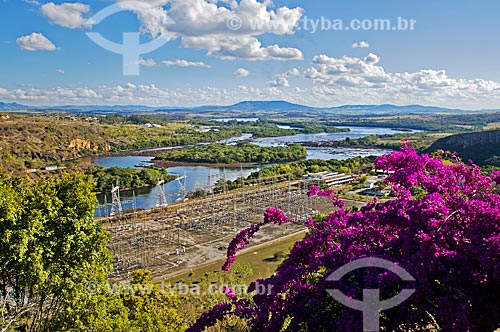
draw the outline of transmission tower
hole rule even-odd
[[[118,185],[118,184],[111,190],[112,198],[111,209],[110,216],[115,216],[113,215],[119,214],[123,212],[122,206],[120,198],[120,189]]]
[[[157,183],[158,195],[157,203],[157,207],[163,207],[168,205],[164,189],[164,180],[162,180]]]
[[[185,200],[187,193],[187,176],[185,171],[183,176],[181,176],[177,177],[176,180],[178,187],[178,197],[176,201],[180,202]]]

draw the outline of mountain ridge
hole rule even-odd
[[[483,109],[479,110],[468,110],[419,105],[417,104],[400,106],[391,104],[350,104],[328,107],[315,107],[298,104],[282,100],[256,101],[246,100],[230,105],[207,105],[192,107],[180,107],[170,106],[156,107],[141,105],[74,105],[52,106],[29,106],[16,103],[10,103],[0,102],[0,111],[11,111],[30,110],[46,112],[56,111],[79,112],[116,112],[121,113],[144,112],[184,112],[199,113],[219,111],[261,112],[267,111],[272,112],[294,111],[311,112],[319,112],[323,111],[338,112],[349,114],[369,113],[371,114],[375,113],[382,114],[391,113],[395,114],[400,113],[458,113],[499,112],[500,110],[487,110]]]

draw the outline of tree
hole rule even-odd
[[[91,295],[84,292],[85,284],[89,282],[103,283],[111,268],[111,257],[107,248],[108,236],[99,224],[95,222],[93,216],[96,200],[92,193],[93,185],[86,177],[80,174],[64,174],[58,178],[42,179],[36,183],[31,183],[23,179],[0,175],[0,290],[2,310],[2,318],[1,325],[3,329],[18,327],[28,331],[65,330],[82,327],[85,320],[85,312],[78,312],[79,308],[90,300]]]
[[[176,332],[185,328],[185,322],[175,308],[178,304],[178,297],[152,284],[150,272],[141,270],[134,273],[132,288],[140,292],[131,292],[117,284],[108,284],[106,278],[112,270],[111,254],[108,249],[109,236],[93,218],[96,199],[93,193],[94,184],[84,175],[75,173],[53,178],[42,179],[35,184],[23,179],[0,175],[0,301],[1,309],[0,331],[93,331],[140,332],[145,331]]]
[[[201,331],[228,316],[235,315],[245,320],[252,331],[363,331],[361,313],[342,305],[329,296],[327,289],[337,288],[350,297],[360,299],[363,289],[380,289],[380,299],[387,299],[397,295],[401,288],[400,279],[384,270],[358,270],[343,278],[333,286],[327,279],[330,273],[361,257],[377,257],[395,262],[415,278],[415,293],[404,303],[383,313],[379,321],[385,331],[452,331],[491,332],[500,326],[500,198],[492,189],[500,180],[500,172],[493,172],[491,177],[482,175],[479,166],[463,164],[460,160],[445,165],[442,160],[425,155],[418,155],[411,145],[405,144],[400,151],[378,158],[375,168],[395,172],[386,179],[397,196],[393,201],[369,203],[358,211],[343,209],[343,203],[336,198],[331,190],[321,191],[315,186],[307,194],[328,197],[338,209],[324,219],[308,220],[306,224],[310,229],[308,235],[296,244],[274,275],[264,280],[260,279],[250,284],[249,291],[254,292],[258,287],[269,291],[253,293],[251,301],[233,296],[202,315],[188,332]],[[229,245],[226,262],[223,267],[226,271],[236,259],[236,252],[245,246],[262,226],[269,223],[282,224],[292,221],[280,209],[268,208],[262,223],[252,225],[239,233]],[[416,197],[412,193],[412,187],[421,187]]]
[[[157,284],[153,284],[151,272],[147,270],[136,270],[133,275],[133,279],[131,287],[131,291],[126,291],[122,292],[121,296],[124,305],[128,310],[128,318],[131,324],[131,330],[139,332],[176,332],[185,330],[187,325],[184,319],[175,308],[180,304],[178,295],[164,288]]]

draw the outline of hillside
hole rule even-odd
[[[454,135],[439,139],[428,148],[426,152],[432,152],[440,149],[444,150],[455,151],[465,161],[471,160],[478,165],[487,165],[500,166],[500,130],[493,130],[489,131],[486,131]]]
[[[164,146],[174,146],[222,139],[241,134],[241,131],[233,128],[220,128],[216,131],[197,131],[187,124],[163,121],[161,127],[155,128],[148,128],[143,125],[123,122],[123,119],[101,118],[51,115],[34,115],[0,114],[0,169],[17,173],[26,169],[37,168],[85,156],[129,149],[135,149]]]

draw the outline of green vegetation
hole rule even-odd
[[[207,194],[203,189],[196,189],[196,190],[189,193],[187,197],[189,199],[197,199],[204,198],[208,195]]]
[[[267,116],[263,115],[256,122],[246,122],[234,120],[223,122],[217,122],[199,117],[191,119],[191,124],[199,127],[208,126],[213,126],[215,122],[218,126],[227,126],[240,129],[244,133],[251,133],[255,138],[264,137],[289,136],[299,134],[306,134],[326,132],[349,132],[349,128],[338,128],[333,124],[327,123],[323,121],[309,120],[303,120],[299,119],[293,120],[283,120],[267,119]],[[278,125],[288,126],[294,129],[279,128]]]
[[[440,150],[455,152],[467,163],[470,159],[476,164],[482,166],[500,166],[500,130],[492,130],[490,131],[476,132],[449,136],[438,140],[427,149],[426,152],[434,152]]]
[[[233,120],[234,121],[222,122],[214,122],[218,125],[224,127],[228,127],[237,129],[241,131],[241,133],[248,133],[252,134],[256,138],[263,137],[267,137],[288,136],[298,134],[302,132],[299,130],[291,130],[279,128],[277,125],[264,121],[260,120],[255,122],[240,122]],[[198,120],[192,122],[195,123],[208,125],[212,125],[215,123],[212,121],[204,121]]]
[[[288,256],[282,251],[276,251],[273,255],[273,257],[271,258],[267,258],[267,260],[274,261],[274,262],[278,262],[283,260]]]
[[[67,174],[55,179],[43,179],[34,184],[18,178],[0,175],[0,248],[2,260],[0,271],[0,287],[2,294],[9,292],[9,296],[1,297],[2,317],[0,324],[4,330],[8,326],[16,330],[41,331],[78,329],[85,326],[89,315],[98,313],[97,301],[83,290],[86,282],[104,283],[107,275],[111,270],[111,255],[107,248],[108,236],[100,226],[94,222],[93,212],[96,201],[90,183],[80,174]]]
[[[92,175],[97,184],[96,185],[96,190],[102,192],[109,190],[117,184],[122,188],[136,188],[156,185],[161,180],[167,182],[172,180],[176,177],[169,175],[166,169],[155,169],[151,168],[137,169],[114,167],[106,168],[98,166],[93,166],[87,170],[87,173]]]
[[[128,311],[129,331],[135,331],[139,332],[148,331],[156,331],[175,332],[185,330],[188,326],[186,321],[176,309],[181,303],[178,295],[159,285],[153,283],[151,272],[147,270],[136,270],[133,274],[133,279],[131,283],[131,289],[134,291],[128,291],[126,287],[121,291],[119,295],[125,307]]]
[[[417,115],[413,114],[403,115],[391,115],[383,116],[379,115],[371,116],[368,115],[345,117],[341,119],[337,119],[327,122],[332,125],[353,126],[383,127],[387,128],[416,129],[437,132],[441,131],[454,132],[461,132],[481,129],[489,124],[500,122],[500,113],[490,113],[476,114],[435,114]]]
[[[291,161],[303,159],[307,156],[306,149],[300,145],[293,145],[285,147],[262,147],[245,142],[241,142],[235,145],[217,144],[213,144],[201,146],[195,146],[177,150],[172,150],[159,154],[156,158],[160,160],[166,160],[183,162],[204,163],[231,164],[236,163],[270,163]]]
[[[153,285],[149,273],[145,271],[136,271],[131,286],[127,288],[117,284],[109,284],[105,279],[112,270],[112,256],[108,249],[109,236],[93,218],[96,200],[93,194],[93,184],[88,177],[77,173],[52,178],[42,179],[35,183],[16,177],[0,175],[0,256],[2,260],[0,271],[0,304],[1,308],[0,327],[1,331],[99,331],[140,332],[147,331],[174,332],[183,331],[187,326],[186,322],[176,309],[180,300],[176,293],[162,292],[158,285]]]
[[[314,123],[304,125],[296,124],[301,128],[297,130],[280,129],[275,124],[264,121],[253,123],[243,123],[237,122],[221,123],[200,120],[182,121],[174,121],[164,116],[146,114],[125,116],[112,114],[105,116],[85,116],[58,114],[39,114],[27,115],[8,113],[0,116],[0,167],[6,171],[17,173],[27,169],[39,169],[51,164],[74,166],[78,161],[68,162],[86,156],[135,149],[189,145],[205,142],[212,142],[248,133],[256,137],[284,136],[303,133],[341,130],[330,126],[325,126]],[[145,127],[147,123],[158,125],[157,127]]]
[[[219,193],[225,190],[232,190],[240,188],[243,182],[247,185],[259,183],[259,178],[277,177],[278,179],[285,180],[290,176],[292,180],[297,179],[301,179],[303,175],[324,171],[344,173],[357,173],[367,168],[372,168],[377,157],[372,156],[368,157],[357,157],[344,160],[302,160],[290,163],[269,166],[265,167],[259,171],[253,173],[246,179],[239,178],[233,181],[228,181],[224,184],[223,178],[216,182],[213,189],[215,193]]]
[[[296,129],[288,129],[289,131],[292,130],[299,131],[300,133],[309,134],[327,132],[325,133],[340,132],[347,132],[351,131],[347,128],[338,128],[333,124],[320,121],[270,121],[277,125],[284,125],[289,126],[292,128],[298,128]]]
[[[371,168],[377,157],[371,156],[369,157],[357,157],[344,160],[304,160],[282,165],[275,165],[263,168],[260,172],[252,173],[249,177],[249,179],[258,179],[260,173],[260,177],[268,177],[278,175],[292,174],[297,179],[301,178],[304,174],[326,171],[344,173],[355,173],[359,172],[365,168]]]
[[[348,137],[344,140],[338,141],[322,142],[303,145],[310,146],[346,147],[375,148],[398,150],[404,141],[410,141],[420,152],[427,148],[440,138],[451,135],[444,133],[436,133],[424,132],[412,133],[408,132],[406,133],[401,133],[389,135],[390,134],[382,135],[372,135],[356,139],[352,139]]]
[[[303,239],[304,234],[297,234],[280,241],[273,242],[273,245],[268,245],[253,249],[249,249],[249,251],[238,256],[238,263],[234,264],[229,272],[224,272],[220,270],[225,260],[218,261],[192,271],[167,280],[173,286],[181,284],[185,284],[198,287],[203,291],[199,296],[189,296],[181,297],[181,302],[177,310],[184,313],[187,320],[193,322],[206,310],[216,303],[225,300],[225,296],[219,293],[209,294],[205,291],[214,285],[247,285],[257,278],[266,278],[272,275],[283,260],[281,257],[281,253],[286,256],[297,241]],[[244,331],[244,328],[234,328],[228,330],[222,329],[213,331]],[[247,287],[238,287],[235,291],[242,295]],[[279,253],[279,258],[275,261],[275,254]]]
[[[119,122],[111,124],[105,122],[109,120],[105,117],[98,118],[73,116],[51,115],[10,115],[0,116],[0,167],[7,171],[19,173],[23,170],[31,168],[42,168],[48,164],[55,164],[86,156],[130,149],[184,145],[217,140],[237,136],[242,133],[240,129],[231,127],[214,127],[204,131],[198,131],[187,123],[172,122],[157,128],[148,128],[139,124],[123,123]]]

